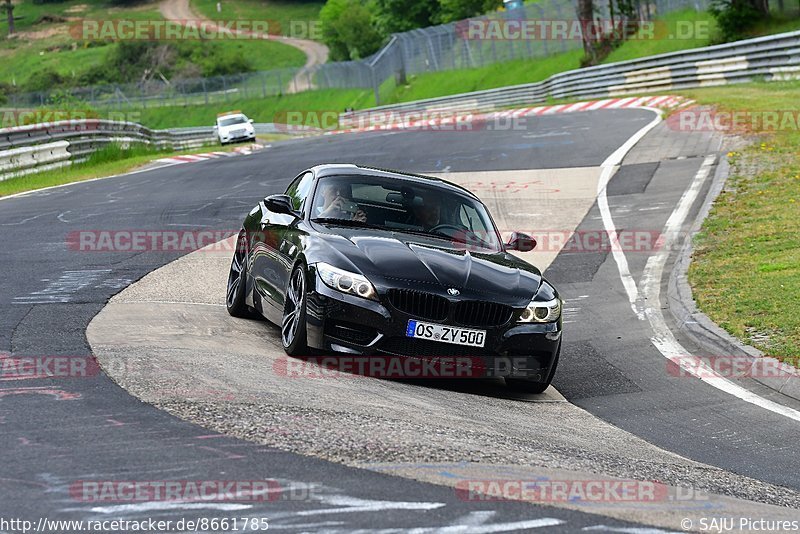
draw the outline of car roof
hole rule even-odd
[[[464,194],[476,200],[480,201],[476,195],[467,189],[446,180],[434,177],[386,169],[350,164],[321,164],[309,169],[318,178],[331,175],[354,175],[371,176],[396,179],[414,182],[419,184],[430,185],[443,188],[457,193]]]
[[[246,116],[242,113],[233,113],[224,115],[217,117],[217,121],[228,118],[235,117],[244,117]]]

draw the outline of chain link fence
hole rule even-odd
[[[78,102],[96,109],[143,109],[160,106],[226,104],[246,99],[262,98],[316,89],[372,89],[379,105],[381,84],[393,78],[400,84],[410,75],[486,66],[501,62],[523,59],[532,60],[583,48],[581,37],[523,39],[515,38],[470,38],[470,28],[491,21],[508,28],[515,21],[573,22],[578,20],[575,0],[540,0],[519,8],[472,19],[395,34],[381,50],[372,56],[358,61],[334,62],[310,68],[280,69],[233,75],[165,81],[153,80],[146,83],[96,86],[55,91],[10,94],[7,105],[16,108],[28,108]],[[683,9],[706,10],[710,0],[650,0],[638,3],[633,18],[639,21],[650,20]],[[622,23],[626,20],[620,13],[614,13],[609,0],[595,0],[595,20]]]

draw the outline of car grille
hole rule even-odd
[[[464,346],[438,342],[428,340],[403,337],[391,337],[384,340],[380,345],[380,350],[390,354],[406,356],[413,356],[429,358],[434,357],[469,357],[488,358],[497,356],[496,353],[485,348]]]
[[[504,305],[491,302],[475,301],[465,301],[456,303],[454,311],[454,320],[460,324],[467,326],[484,327],[498,326],[504,324],[510,320],[513,310],[511,307]]]
[[[502,325],[508,322],[511,318],[513,310],[510,306],[486,301],[467,301],[457,302],[453,305],[452,314],[450,301],[444,297],[419,291],[399,289],[389,289],[388,296],[390,303],[397,309],[410,315],[421,318],[438,321],[442,321],[450,317],[460,325],[478,327],[490,327]]]
[[[230,135],[234,136],[235,137],[244,136],[246,132],[246,130],[244,129],[239,129],[231,131]]]
[[[410,290],[396,289],[390,289],[388,293],[388,297],[391,304],[397,309],[410,315],[431,320],[435,320],[440,321],[446,319],[449,311],[449,301],[443,297],[427,293]]]

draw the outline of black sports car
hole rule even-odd
[[[314,350],[333,354],[370,357],[411,358],[428,362],[467,356],[485,376],[503,376],[508,385],[531,392],[543,392],[553,378],[559,358],[562,331],[561,302],[557,290],[544,279],[538,269],[507,252],[533,250],[536,241],[517,232],[505,244],[484,204],[470,191],[441,179],[350,165],[337,164],[313,167],[293,179],[285,194],[266,197],[246,217],[238,240],[228,279],[227,310],[236,317],[263,317],[280,326],[283,347],[290,356],[303,356]]]

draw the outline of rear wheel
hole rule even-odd
[[[536,381],[523,378],[513,378],[507,377],[504,379],[508,387],[513,390],[527,393],[538,394],[543,393],[550,385],[555,374],[560,355],[560,348],[559,348],[547,377],[545,381]]]
[[[281,325],[281,337],[284,350],[289,356],[298,356],[307,351],[306,320],[306,277],[303,265],[298,265],[292,273],[286,294],[283,318]]]
[[[246,295],[247,269],[246,264],[246,249],[247,245],[246,234],[243,229],[238,236],[234,253],[229,273],[226,295],[226,306],[228,313],[232,316],[242,318],[254,318],[258,315],[245,303]]]

